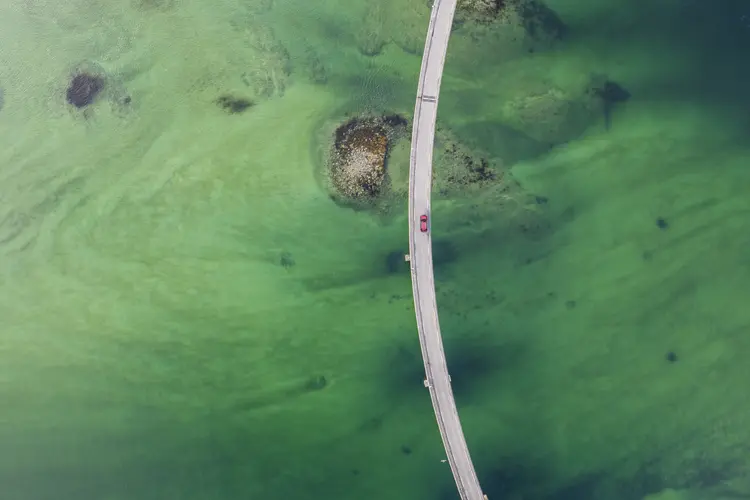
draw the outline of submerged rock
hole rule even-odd
[[[463,143],[450,131],[440,126],[436,131],[436,144],[433,162],[433,190],[437,196],[451,196],[455,194],[466,194],[502,181],[507,173],[499,159],[490,157],[477,149],[471,148]]]
[[[503,11],[507,0],[458,0],[456,7],[456,16],[459,22],[470,21],[485,23],[490,23],[496,20]],[[430,0],[427,5],[431,8],[435,0]]]
[[[436,131],[436,140],[433,161],[433,199],[451,199],[464,206],[471,212],[481,205],[503,208],[504,216],[511,217],[533,211],[540,205],[532,194],[527,191],[513,175],[509,164],[501,157],[489,154],[478,146],[470,147],[459,139],[451,130],[439,126]],[[452,261],[457,253],[451,245],[439,249],[439,240],[433,240],[433,261],[436,265]],[[465,226],[481,224],[480,219],[474,215],[470,215],[458,225]]]
[[[525,29],[531,37],[538,40],[551,39],[562,39],[567,31],[567,27],[562,20],[555,12],[540,1],[536,0],[516,0],[518,13]]]
[[[87,61],[77,65],[70,73],[65,95],[66,102],[77,109],[81,109],[85,112],[91,106],[101,99],[108,100],[113,107],[121,110],[131,104],[132,99],[121,83],[96,63]]]
[[[556,13],[539,0],[458,0],[456,11],[456,24],[461,25],[467,22],[488,25],[496,23],[515,24],[522,26],[531,38],[540,41],[561,39],[567,31],[565,24]]]
[[[216,104],[230,114],[242,113],[253,106],[254,102],[248,99],[227,94],[225,94],[216,99]]]
[[[307,75],[312,82],[316,84],[325,84],[328,80],[328,71],[322,59],[312,47],[307,47],[305,53],[303,60],[303,65],[306,69]]]
[[[279,257],[279,262],[281,266],[287,269],[293,267],[296,263],[291,253],[287,251],[282,251]]]
[[[66,101],[77,108],[82,108],[93,103],[105,86],[105,80],[102,76],[86,73],[81,73],[74,75],[66,91]]]
[[[597,120],[601,109],[600,98],[590,91],[591,86],[564,88],[553,85],[540,85],[535,87],[531,86],[506,101],[501,112],[502,122],[523,133],[537,141],[551,145],[560,144],[579,137],[585,130]]]
[[[611,126],[611,119],[613,110],[618,103],[623,103],[629,100],[631,95],[627,90],[617,83],[604,78],[603,82],[594,86],[591,90],[594,95],[601,99],[605,125],[605,129],[609,130]]]
[[[323,389],[328,386],[328,382],[327,378],[323,375],[313,375],[308,378],[304,385],[305,391],[310,392],[318,391]]]
[[[486,149],[488,156],[502,159],[504,165],[508,167],[520,161],[532,159],[548,152],[550,148],[549,144],[534,139],[520,131],[516,130],[509,126],[493,119],[467,122],[455,128],[456,135],[469,146]]]

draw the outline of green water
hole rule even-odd
[[[137,0],[120,4],[83,0],[63,2],[7,2],[0,7],[0,479],[3,500],[456,499],[423,377],[408,274],[388,257],[407,248],[405,205],[396,199],[380,214],[339,207],[324,192],[322,164],[333,129],[347,114],[393,112],[411,115],[429,11],[424,0],[353,1],[251,0],[247,1]],[[683,498],[718,498],[750,492],[743,478],[748,465],[749,293],[750,143],[747,53],[750,31],[742,2],[721,2],[549,0],[570,30],[561,44],[531,52],[494,33],[461,28],[452,37],[441,96],[439,124],[469,146],[501,158],[525,192],[548,200],[532,207],[518,206],[493,189],[435,199],[433,211],[438,299],[447,355],[464,428],[483,487],[493,499],[638,499],[671,487]],[[523,89],[574,86],[596,72],[626,87],[633,97],[614,109],[608,131],[601,117],[551,148],[500,123],[506,104]],[[108,73],[110,93],[84,114],[64,103],[70,71],[82,61],[93,61]],[[246,94],[261,89],[255,107],[230,116],[213,103],[221,93]],[[403,189],[409,150],[401,146],[389,163],[396,189]]]

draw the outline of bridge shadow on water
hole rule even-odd
[[[460,257],[458,249],[455,244],[448,239],[433,239],[432,244],[433,264],[434,272],[437,274],[441,272],[445,266],[457,261]],[[386,274],[409,274],[409,265],[403,256],[409,253],[408,248],[404,248],[391,251],[385,256],[385,260],[384,270]]]
[[[476,330],[443,337],[445,354],[451,377],[452,386],[457,405],[471,404],[476,396],[480,401],[483,397],[479,388],[491,382],[496,384],[503,372],[517,369],[519,363],[525,363],[527,348],[525,344],[515,340],[508,340],[501,343],[488,341],[496,334]],[[414,342],[405,343],[395,348],[384,360],[382,368],[385,389],[389,397],[396,399],[410,398],[417,394],[424,394],[424,385],[414,382],[425,380],[425,371],[417,336],[413,335]]]

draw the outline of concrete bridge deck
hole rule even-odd
[[[419,79],[412,134],[410,166],[409,197],[410,265],[418,331],[426,374],[425,383],[429,390],[435,414],[447,456],[461,500],[485,500],[466,443],[454,398],[443,347],[438,317],[434,282],[431,237],[430,231],[424,232],[420,230],[420,216],[424,214],[430,215],[432,179],[432,159],[439,92],[445,57],[457,0],[435,0],[432,9]]]

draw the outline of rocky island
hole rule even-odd
[[[378,117],[359,117],[350,119],[335,129],[333,147],[328,162],[328,178],[334,199],[349,204],[361,205],[374,203],[388,188],[387,164],[389,152],[392,144],[406,130],[407,120],[397,115],[389,115]]]

